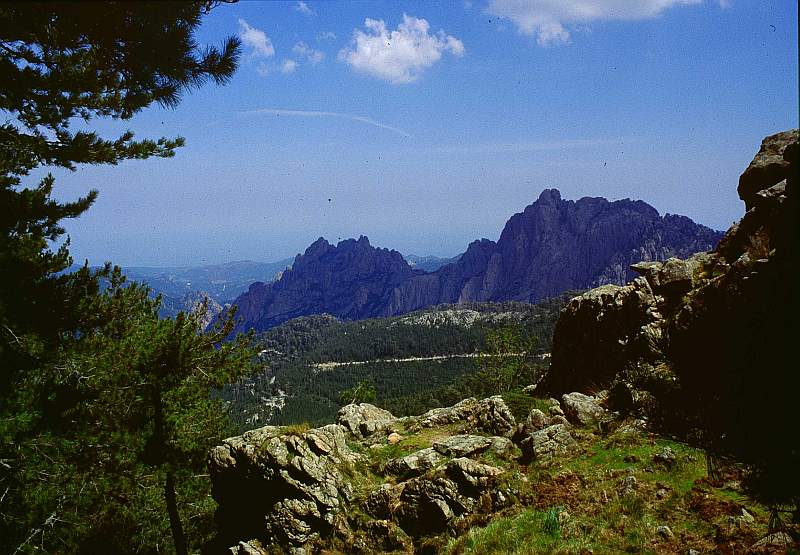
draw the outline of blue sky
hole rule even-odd
[[[377,245],[417,254],[455,255],[478,237],[497,238],[507,218],[535,200],[543,188],[557,187],[567,199],[594,196],[643,199],[663,213],[680,213],[717,229],[725,229],[744,212],[736,193],[737,180],[765,135],[798,125],[797,3],[790,0],[474,0],[470,2],[309,2],[246,2],[218,7],[207,17],[198,35],[200,43],[219,43],[226,35],[240,35],[245,43],[240,69],[227,87],[207,86],[188,95],[176,110],[153,107],[126,122],[95,121],[91,124],[107,137],[131,128],[140,137],[185,136],[188,144],[171,160],[128,161],[116,167],[82,167],[76,172],[56,171],[59,198],[72,198],[94,187],[101,192],[91,211],[67,225],[75,259],[126,265],[187,265],[249,259],[269,261],[295,255],[321,235],[332,241],[365,234]]]

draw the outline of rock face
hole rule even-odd
[[[504,470],[473,459],[491,449],[495,460],[511,460],[520,452],[508,438],[478,434],[510,433],[516,426],[514,419],[500,396],[481,400],[469,399],[454,406],[433,411],[418,417],[395,418],[391,413],[365,403],[341,408],[338,423],[299,432],[277,427],[263,427],[229,439],[211,451],[208,460],[213,495],[219,506],[217,517],[220,529],[220,541],[238,553],[260,552],[253,545],[300,550],[308,546],[320,546],[339,538],[350,552],[354,546],[361,552],[388,551],[412,552],[415,539],[445,531],[456,524],[461,516],[493,510],[492,495],[504,499],[502,491],[493,489]],[[392,429],[403,427],[404,436],[437,428],[429,446],[379,464],[366,455],[398,444],[387,441]],[[451,433],[457,427],[465,427],[477,433]],[[366,521],[355,513],[360,510],[376,520]],[[376,488],[375,476],[385,477]]]
[[[328,425],[299,435],[282,433],[279,427],[266,427],[250,431],[240,436],[227,439],[210,453],[209,466],[212,483],[212,494],[219,504],[218,519],[222,534],[240,537],[268,537],[283,545],[302,545],[317,537],[331,533],[338,524],[337,519],[343,503],[353,496],[352,485],[342,472],[361,458],[346,446],[346,429],[338,425]]]
[[[724,360],[728,368],[740,367],[747,357],[737,360],[736,351],[743,355],[744,343],[753,348],[752,353],[769,354],[763,347],[753,346],[753,338],[768,330],[775,332],[793,328],[796,294],[788,276],[795,275],[798,230],[796,191],[798,176],[798,130],[790,130],[765,138],[759,151],[740,179],[739,192],[747,207],[744,217],[730,228],[713,251],[696,254],[685,260],[671,258],[663,262],[650,261],[633,264],[630,269],[641,275],[625,286],[603,286],[572,299],[564,310],[555,327],[551,368],[540,389],[556,393],[615,385],[622,369],[647,368],[646,375],[653,377],[652,370],[661,363],[690,365],[690,357],[718,367],[712,359]],[[708,347],[714,343],[730,347],[712,353]],[[764,345],[775,344],[775,337],[763,337]],[[741,336],[741,346],[731,340]],[[781,353],[787,346],[774,345]]]
[[[514,417],[500,396],[494,396],[480,401],[473,398],[466,399],[451,407],[431,410],[419,417],[418,423],[414,429],[437,427],[459,422],[466,422],[473,430],[482,431],[497,436],[511,436],[516,426]]]
[[[339,424],[348,429],[348,431],[357,437],[364,438],[388,427],[397,420],[390,412],[367,403],[345,405],[340,411],[337,420]]]
[[[497,242],[484,239],[473,242],[459,258],[429,273],[413,269],[398,252],[372,248],[366,238],[343,241],[334,246],[321,239],[312,244],[277,281],[269,284],[255,283],[233,303],[239,307],[240,330],[269,328],[294,317],[325,312],[344,319],[354,319],[398,315],[437,304],[492,301],[513,301],[534,302],[573,289],[582,289],[600,284],[623,284],[634,275],[628,265],[642,261],[656,261],[674,257],[685,257],[714,247],[722,234],[677,215],[660,216],[654,208],[641,201],[623,200],[610,202],[602,198],[583,198],[577,201],[563,200],[556,189],[542,191],[538,200],[509,219]]]
[[[622,284],[633,276],[628,265],[643,260],[662,260],[676,256],[687,256],[713,247],[722,235],[682,216],[668,215],[661,217],[655,209],[642,201],[623,200],[610,202],[602,198],[583,198],[577,201],[562,200],[559,191],[551,189],[542,192],[538,200],[510,218],[496,243],[485,239],[472,243],[458,262],[446,266],[432,274],[414,277],[395,289],[385,315],[395,315],[434,304],[479,301],[515,301],[534,302],[571,289],[582,289],[593,285],[609,283]]]
[[[741,220],[729,229],[714,251],[694,255],[688,259],[634,264],[631,269],[642,275],[626,286],[595,289],[570,301],[555,327],[551,369],[538,390],[560,393],[611,387],[610,403],[629,408],[644,405],[654,410],[668,427],[699,426],[710,448],[731,454],[762,469],[760,491],[781,500],[787,495],[800,496],[800,485],[795,478],[800,456],[796,448],[795,405],[800,376],[794,369],[794,345],[800,332],[797,315],[800,310],[796,279],[800,259],[797,194],[800,150],[797,129],[766,137],[757,154],[740,178],[738,190],[747,210]],[[772,423],[766,434],[760,422],[748,416],[747,406],[765,407],[760,417]]]
[[[375,316],[381,313],[389,300],[391,291],[409,278],[423,272],[413,270],[398,251],[371,247],[368,238],[362,236],[359,240],[350,239],[342,241],[335,246],[321,238],[308,247],[304,254],[297,256],[291,268],[286,270],[279,279],[271,283],[256,282],[233,302],[239,309],[237,316],[241,319],[237,331],[251,329],[264,330],[296,317],[305,315],[327,313],[343,319],[357,319]]]
[[[590,425],[599,421],[606,412],[593,397],[577,392],[562,395],[562,405],[566,418],[571,422],[577,425]]]

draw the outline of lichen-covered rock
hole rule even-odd
[[[775,532],[764,537],[751,546],[748,552],[751,553],[768,553],[785,552],[792,548],[796,547],[797,544],[791,536],[784,532]]]
[[[384,471],[393,474],[400,476],[418,475],[423,473],[437,465],[442,459],[441,455],[433,447],[420,450],[403,457],[388,461],[384,467]]]
[[[402,486],[398,487],[388,483],[385,483],[371,492],[367,497],[364,503],[364,507],[368,514],[378,519],[386,519],[391,518],[393,509],[402,490]]]
[[[487,488],[494,478],[503,473],[503,470],[492,466],[480,463],[465,457],[459,457],[448,462],[446,471],[456,482],[475,490],[479,490]]]
[[[358,404],[350,404],[341,408],[337,416],[337,422],[346,428],[355,436],[359,438],[367,437],[379,431],[386,429],[398,420],[390,412],[367,403],[362,403]]]
[[[495,454],[501,458],[508,458],[514,455],[515,447],[513,441],[504,437],[494,436],[490,438],[491,442],[490,448]]]
[[[397,524],[390,520],[389,519],[371,521],[366,524],[362,538],[358,538],[354,544],[357,550],[363,553],[372,554],[377,552],[394,553],[414,553],[414,548],[412,540]]]
[[[534,432],[520,442],[524,460],[537,460],[546,459],[556,455],[565,454],[577,448],[577,443],[570,433],[569,427],[563,424],[556,424]]]
[[[792,176],[790,162],[784,154],[788,146],[798,143],[798,130],[794,129],[775,134],[764,138],[758,152],[750,164],[740,177],[737,191],[740,197],[745,203],[747,210],[753,206],[756,194],[760,191],[778,183]]]
[[[444,426],[455,423],[463,423],[471,429],[488,433],[499,436],[510,436],[514,431],[516,424],[514,417],[503,400],[500,396],[495,396],[480,400],[470,398],[466,399],[451,407],[433,409],[422,415],[417,420],[416,429]]]
[[[249,542],[241,541],[235,546],[231,547],[229,551],[230,551],[232,555],[263,555],[264,552],[259,549],[255,546]]]
[[[217,515],[223,536],[234,538],[269,538],[287,545],[302,545],[315,537],[329,533],[332,529],[335,516],[341,509],[342,502],[352,497],[353,486],[341,471],[358,460],[360,456],[350,450],[345,441],[346,433],[344,427],[334,424],[311,430],[301,434],[285,434],[279,427],[267,427],[247,432],[242,435],[230,438],[210,452],[208,463],[212,486],[212,494],[219,505]]]
[[[618,370],[625,367],[633,360],[655,361],[661,356],[654,347],[653,328],[662,325],[662,319],[657,310],[647,310],[656,307],[657,299],[646,279],[640,276],[626,286],[605,285],[587,292],[572,299],[563,310],[555,326],[550,370],[540,384],[539,390],[561,394],[573,391],[580,391],[592,386],[606,387],[611,384]]]
[[[578,392],[575,392],[562,395],[562,406],[566,417],[572,424],[583,426],[589,425],[597,422],[605,415],[605,411],[598,403],[595,398]]]
[[[540,410],[535,408],[530,411],[530,412],[524,423],[522,425],[524,430],[530,433],[537,431],[549,425],[551,419]]]
[[[461,494],[456,483],[449,479],[442,477],[432,479],[422,478],[415,478],[406,484],[400,496],[396,516],[401,527],[411,536],[421,536],[443,531],[452,519],[469,511],[474,504],[474,500]]]
[[[454,435],[433,443],[432,447],[439,453],[446,456],[463,457],[484,451],[492,445],[492,439],[484,436],[466,435]]]

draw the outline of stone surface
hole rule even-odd
[[[775,532],[761,539],[751,546],[750,551],[752,553],[772,553],[778,550],[784,551],[790,548],[796,547],[796,542],[786,532]]]
[[[656,530],[657,534],[664,539],[672,539],[675,537],[672,531],[669,526],[658,526]]]
[[[386,519],[391,518],[392,510],[403,487],[396,487],[391,484],[385,483],[370,493],[365,500],[364,506],[368,514],[377,519]]]
[[[660,356],[658,341],[660,335],[659,328],[665,323],[656,309],[657,299],[646,279],[640,276],[626,286],[607,285],[589,291],[572,299],[562,311],[554,329],[551,365],[550,370],[539,386],[541,390],[560,394],[582,390],[594,386],[606,387],[612,384],[618,369],[623,368],[632,360],[656,361]]]
[[[653,456],[653,462],[664,466],[667,468],[672,468],[676,463],[676,455],[673,449],[669,447],[665,447],[662,449]]]
[[[751,208],[755,200],[755,196],[758,192],[782,181],[790,176],[790,162],[784,158],[784,152],[789,145],[798,141],[798,129],[793,129],[765,137],[757,154],[740,177],[737,191],[740,198],[745,202],[747,209]]]
[[[493,479],[503,473],[503,470],[492,466],[480,463],[468,458],[462,457],[449,461],[445,470],[456,482],[478,490],[487,488]]]
[[[410,481],[406,484],[398,500],[398,507],[395,514],[401,527],[410,535],[417,536],[440,532],[446,529],[449,522],[454,518],[468,512],[473,505],[473,501],[461,494],[456,483],[446,478],[440,477],[433,479],[425,479],[417,478]]]
[[[636,490],[637,486],[637,481],[634,475],[627,475],[623,480],[619,492],[620,497],[624,497],[632,493]]]
[[[397,420],[390,412],[367,403],[350,404],[341,408],[337,416],[337,422],[346,428],[355,436],[359,438],[364,438],[387,428]]]
[[[571,435],[568,426],[561,424],[555,424],[535,432],[520,442],[520,447],[523,453],[523,458],[529,460],[536,460],[549,458],[558,455],[567,453],[573,450],[577,447],[577,443]]]
[[[501,396],[494,396],[479,401],[473,398],[466,399],[451,407],[433,409],[417,418],[417,428],[439,427],[455,423],[464,423],[472,429],[499,436],[511,436],[516,426],[516,421]]]
[[[395,475],[404,476],[421,474],[437,465],[442,459],[441,455],[433,448],[426,448],[410,454],[406,456],[388,461],[385,466],[384,470]]]
[[[589,425],[597,422],[604,416],[605,411],[598,403],[594,397],[575,392],[562,395],[562,407],[566,417],[572,424],[583,426]]]
[[[489,448],[492,444],[492,439],[484,436],[466,435],[456,435],[434,442],[432,448],[439,453],[446,456],[463,457],[479,453]]]
[[[334,424],[311,430],[301,434],[284,434],[279,427],[264,427],[228,439],[210,452],[208,464],[212,485],[212,494],[219,505],[217,517],[223,535],[241,538],[275,537],[284,545],[302,545],[318,535],[330,534],[335,517],[341,509],[342,502],[352,497],[352,485],[341,471],[358,460],[360,456],[350,450],[345,442],[346,430],[342,426]]]

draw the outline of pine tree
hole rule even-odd
[[[153,103],[173,108],[183,93],[211,81],[224,84],[236,70],[240,42],[231,36],[219,47],[200,48],[193,36],[202,19],[218,2],[16,3],[0,3],[0,109],[8,119],[0,124],[0,552],[32,551],[35,546],[58,552],[147,552],[164,543],[163,516],[168,514],[176,551],[186,552],[187,537],[180,514],[181,497],[202,504],[207,483],[192,485],[206,448],[227,424],[222,408],[209,399],[209,389],[243,372],[249,355],[240,341],[219,347],[227,327],[210,334],[199,333],[196,316],[183,314],[173,321],[157,320],[157,306],[143,287],[126,287],[118,269],[66,271],[72,265],[68,238],[63,241],[63,219],[81,216],[98,197],[95,190],[70,203],[53,200],[54,179],[50,174],[33,185],[25,183],[35,168],[58,167],[74,170],[81,164],[116,164],[123,160],[173,156],[184,141],[181,137],[136,140],[132,131],[107,139],[88,129],[94,118],[128,119]],[[207,507],[184,519],[190,528],[210,513]],[[101,279],[111,284],[102,292]]]
[[[91,206],[97,195],[96,190],[73,202],[59,203],[52,198],[54,179],[49,175],[33,187],[22,187],[23,178],[40,165],[75,169],[78,164],[116,164],[122,160],[173,156],[175,149],[185,143],[182,137],[136,140],[131,130],[114,139],[101,138],[96,132],[73,129],[76,120],[89,121],[97,117],[127,119],[154,102],[170,108],[178,103],[183,92],[200,86],[209,79],[221,84],[229,80],[236,68],[240,47],[238,39],[229,37],[220,48],[200,48],[193,36],[202,18],[215,4],[210,2],[132,3],[128,2],[88,3],[17,2],[0,4],[0,110],[12,117],[0,125],[0,326],[0,391],[7,391],[15,371],[23,371],[47,354],[61,335],[80,329],[80,315],[75,313],[75,300],[96,288],[97,276],[87,271],[69,276],[61,275],[72,263],[66,242],[54,252],[48,247],[65,233],[60,220],[77,217]]]

